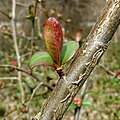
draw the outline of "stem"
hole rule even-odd
[[[11,20],[11,18],[8,14],[1,10],[0,9],[0,13],[1,13],[9,19]]]
[[[31,36],[32,40],[31,41],[31,57],[34,51],[34,45],[35,47],[34,42],[34,37],[35,25],[35,19],[37,11],[38,1],[39,0],[36,0],[35,6],[34,17],[32,21],[32,25]]]
[[[115,74],[117,74],[111,71],[103,65],[101,64],[99,64],[100,67],[106,71],[106,74],[107,72],[110,76],[111,75],[115,77]],[[117,78],[118,79],[120,80],[120,77],[118,75]]]
[[[31,103],[34,96],[38,88],[44,84],[41,82],[34,88],[34,89],[32,93],[28,103],[26,109],[29,110],[30,103]]]
[[[16,0],[12,0],[12,5],[13,3],[12,10],[12,22],[11,20],[12,24],[12,28],[13,32],[12,30],[14,44],[16,54],[18,67],[20,68],[21,66],[20,53],[19,52],[17,40],[16,33],[15,19],[16,15],[15,17],[16,5]],[[24,92],[21,79],[21,73],[22,72],[18,71],[18,79],[21,93],[22,104],[23,102],[24,104],[25,98]]]
[[[17,66],[7,65],[0,65],[0,68],[5,67],[12,68],[18,71],[23,72],[32,77],[36,80],[41,82],[41,79],[36,76],[36,74],[34,74],[34,73],[30,71],[30,72],[27,70],[25,70],[21,68],[15,67]],[[54,88],[46,83],[42,83],[42,85],[46,87],[50,90],[52,91],[53,89]],[[15,77],[9,77],[9,79],[15,78],[13,79],[19,79]],[[5,79],[7,79],[6,77]],[[2,78],[1,77],[1,79],[2,79]]]
[[[0,77],[0,80],[17,80],[19,78],[17,77]]]
[[[79,106],[81,107],[77,107],[75,110],[74,120],[81,120],[81,115],[83,112],[83,106]],[[82,100],[83,101],[85,96],[84,95],[85,92],[87,88],[89,80],[85,81],[85,82],[81,90],[80,97]]]

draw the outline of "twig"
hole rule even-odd
[[[35,25],[35,19],[37,11],[38,0],[36,0],[35,7],[34,16],[32,21],[32,25],[31,38],[32,38],[31,43],[31,56],[33,54],[34,44],[34,37]]]
[[[83,106],[80,107],[79,119],[77,120],[81,120],[83,115],[86,111],[85,112],[85,107]],[[85,95],[83,100],[86,99],[88,99],[89,95],[88,93],[87,95]]]
[[[24,4],[17,2],[16,1],[16,5],[21,7],[25,7],[29,8],[29,5]]]
[[[34,89],[32,93],[30,98],[26,107],[26,111],[29,111],[29,108],[33,98],[36,92],[40,86],[44,86],[45,84],[42,82],[40,82]]]
[[[1,10],[0,9],[0,13],[1,13],[9,19],[11,19],[11,18],[8,14]]]
[[[84,108],[83,110],[83,106],[79,106],[81,107],[77,107],[75,111],[75,116],[74,120],[81,120],[82,115]],[[85,97],[85,92],[87,88],[89,80],[90,79],[86,80],[80,92],[81,92],[80,95],[80,96],[82,100],[83,101]]]
[[[41,21],[40,19],[42,19],[42,13],[40,12],[39,15],[39,17],[37,19],[37,28],[39,33],[39,37],[42,38],[41,29],[40,31],[41,24],[40,20]],[[38,9],[39,11],[43,10],[42,9],[42,6],[41,3]]]
[[[25,70],[21,68],[11,65],[6,65],[2,64],[4,65],[0,65],[0,68],[5,67],[12,68],[18,71],[23,72],[30,75],[30,71],[29,73],[28,70]]]
[[[17,77],[0,77],[0,80],[17,80],[19,78]]]
[[[103,65],[101,64],[99,64],[100,67],[104,69],[107,73],[113,76],[115,76],[116,73],[115,73],[111,71]],[[120,80],[120,77],[118,75],[117,78],[118,79]]]
[[[21,67],[21,63],[19,50],[18,47],[16,34],[17,32],[16,33],[15,19],[16,3],[16,0],[12,0],[12,5],[13,3],[12,8],[12,18],[11,23],[12,21],[12,30],[14,45],[16,54],[18,67],[20,68]],[[22,101],[23,104],[25,100],[25,98],[24,92],[21,80],[21,73],[22,72],[18,71],[18,79],[20,87],[21,95],[22,99],[21,97]]]
[[[32,93],[29,101],[26,108],[28,110],[31,102],[33,98],[35,93],[39,87],[43,85],[43,83],[41,81],[34,89]]]
[[[31,40],[33,39],[29,36],[22,36],[18,34],[17,35],[18,37],[26,40]],[[11,32],[7,32],[1,31],[0,34],[7,35],[11,37],[12,37],[12,36]],[[35,37],[34,36],[34,40],[38,40],[43,38]]]
[[[34,73],[28,70],[25,70],[21,68],[15,67],[17,66],[9,65],[0,65],[0,69],[1,67],[5,67],[12,68],[18,71],[23,72],[32,77],[36,80],[39,81],[41,81],[41,79],[37,77]],[[53,89],[54,88],[46,83],[42,83],[42,85],[46,87],[50,90],[52,91]]]
[[[21,61],[22,59],[23,58],[27,56],[30,56],[30,52],[29,52],[27,53],[26,53],[22,55],[21,56]]]
[[[34,17],[33,22],[33,27],[35,24],[35,19],[37,11],[38,1],[39,0],[36,0],[35,7]]]

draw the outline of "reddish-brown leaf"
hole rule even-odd
[[[120,75],[120,70],[118,70],[115,75],[115,79],[116,78]]]
[[[55,19],[56,18],[51,17],[50,18],[46,20],[44,27],[44,37],[46,45],[47,48],[49,53],[52,57],[57,65],[57,67],[60,67],[60,61],[62,49],[63,40],[63,36],[62,29],[59,22]]]
[[[11,63],[12,64],[10,65],[17,66],[17,63],[15,59],[9,56],[9,59]]]

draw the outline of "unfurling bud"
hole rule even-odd
[[[44,37],[46,45],[47,48],[50,55],[51,55],[55,62],[58,68],[59,66],[60,68],[60,61],[62,50],[63,40],[63,36],[62,29],[59,22],[54,18],[52,17],[48,19],[47,19],[44,26]]]
[[[76,97],[73,99],[73,103],[78,107],[80,107],[82,105],[82,101],[81,98]]]

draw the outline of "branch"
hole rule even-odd
[[[12,10],[12,21],[11,19],[12,25],[12,29],[13,33],[12,31],[14,44],[17,60],[17,62],[19,69],[21,67],[21,63],[19,50],[18,47],[16,34],[17,32],[16,33],[15,19],[16,15],[15,17],[16,7],[16,0],[12,0],[12,5],[13,3]],[[22,99],[22,103],[24,103],[25,97],[23,88],[21,80],[21,73],[19,70],[18,75],[18,79],[20,87],[21,95]]]
[[[101,64],[98,65],[105,70],[109,75],[111,75],[115,77],[115,74],[117,74],[111,71],[103,65]],[[120,77],[118,75],[117,78],[118,79],[120,80]]]
[[[71,68],[66,75],[60,78],[56,86],[52,92],[51,95],[44,104],[36,116],[31,119],[34,120],[61,120],[65,112],[71,103],[74,97],[80,89],[84,83],[90,75],[90,74],[98,63],[100,59],[106,50],[112,37],[117,29],[120,23],[120,0],[109,0],[106,4],[103,14],[100,19],[94,27],[90,33],[87,39],[88,41],[84,46],[81,52],[81,50],[80,49],[74,61],[71,65]]]
[[[81,106],[80,107],[76,107],[76,108],[74,116],[74,120],[81,120],[82,115],[80,114],[82,114],[84,109],[83,108],[85,107]],[[81,89],[80,97],[82,100],[83,101],[86,96],[85,95],[86,90],[88,85],[89,79],[88,80],[87,79]]]
[[[37,91],[39,87],[43,85],[43,83],[41,81],[34,89],[31,96],[26,108],[28,111],[29,109],[29,107],[32,100],[36,91]]]
[[[31,56],[33,53],[35,44],[34,46],[34,38],[35,26],[35,20],[37,12],[38,0],[36,0],[35,5],[34,17],[32,21],[32,25],[31,36],[32,40],[31,41]]]
[[[11,18],[8,14],[1,10],[0,9],[0,13],[7,17],[7,18],[11,20]]]
[[[24,36],[17,34],[19,40],[19,38],[21,38],[27,40],[32,40],[32,38],[28,36]],[[0,34],[5,35],[12,37],[12,36],[11,32],[5,32],[7,31],[3,32],[5,31],[0,31]],[[34,37],[34,40],[40,40],[38,39],[42,40],[42,36],[41,38],[39,37]]]
[[[0,77],[0,80],[17,80],[19,78],[17,77]]]
[[[17,6],[29,8],[29,5],[27,5],[22,3],[16,2],[16,4]]]
[[[25,70],[21,68],[15,67],[17,66],[9,65],[0,65],[0,68],[5,67],[12,68],[18,71],[23,72],[30,76],[34,78],[35,80],[40,81],[41,84],[46,87],[50,90],[52,91],[53,89],[54,88],[46,83],[41,82],[41,79],[36,76],[37,75],[32,72],[28,70]],[[9,76],[9,79],[15,78],[13,79],[17,79],[19,78],[13,77],[10,78]],[[2,76],[1,80],[3,78]],[[4,79],[5,79],[5,78],[4,77]],[[6,77],[6,79],[7,79],[7,78]]]

